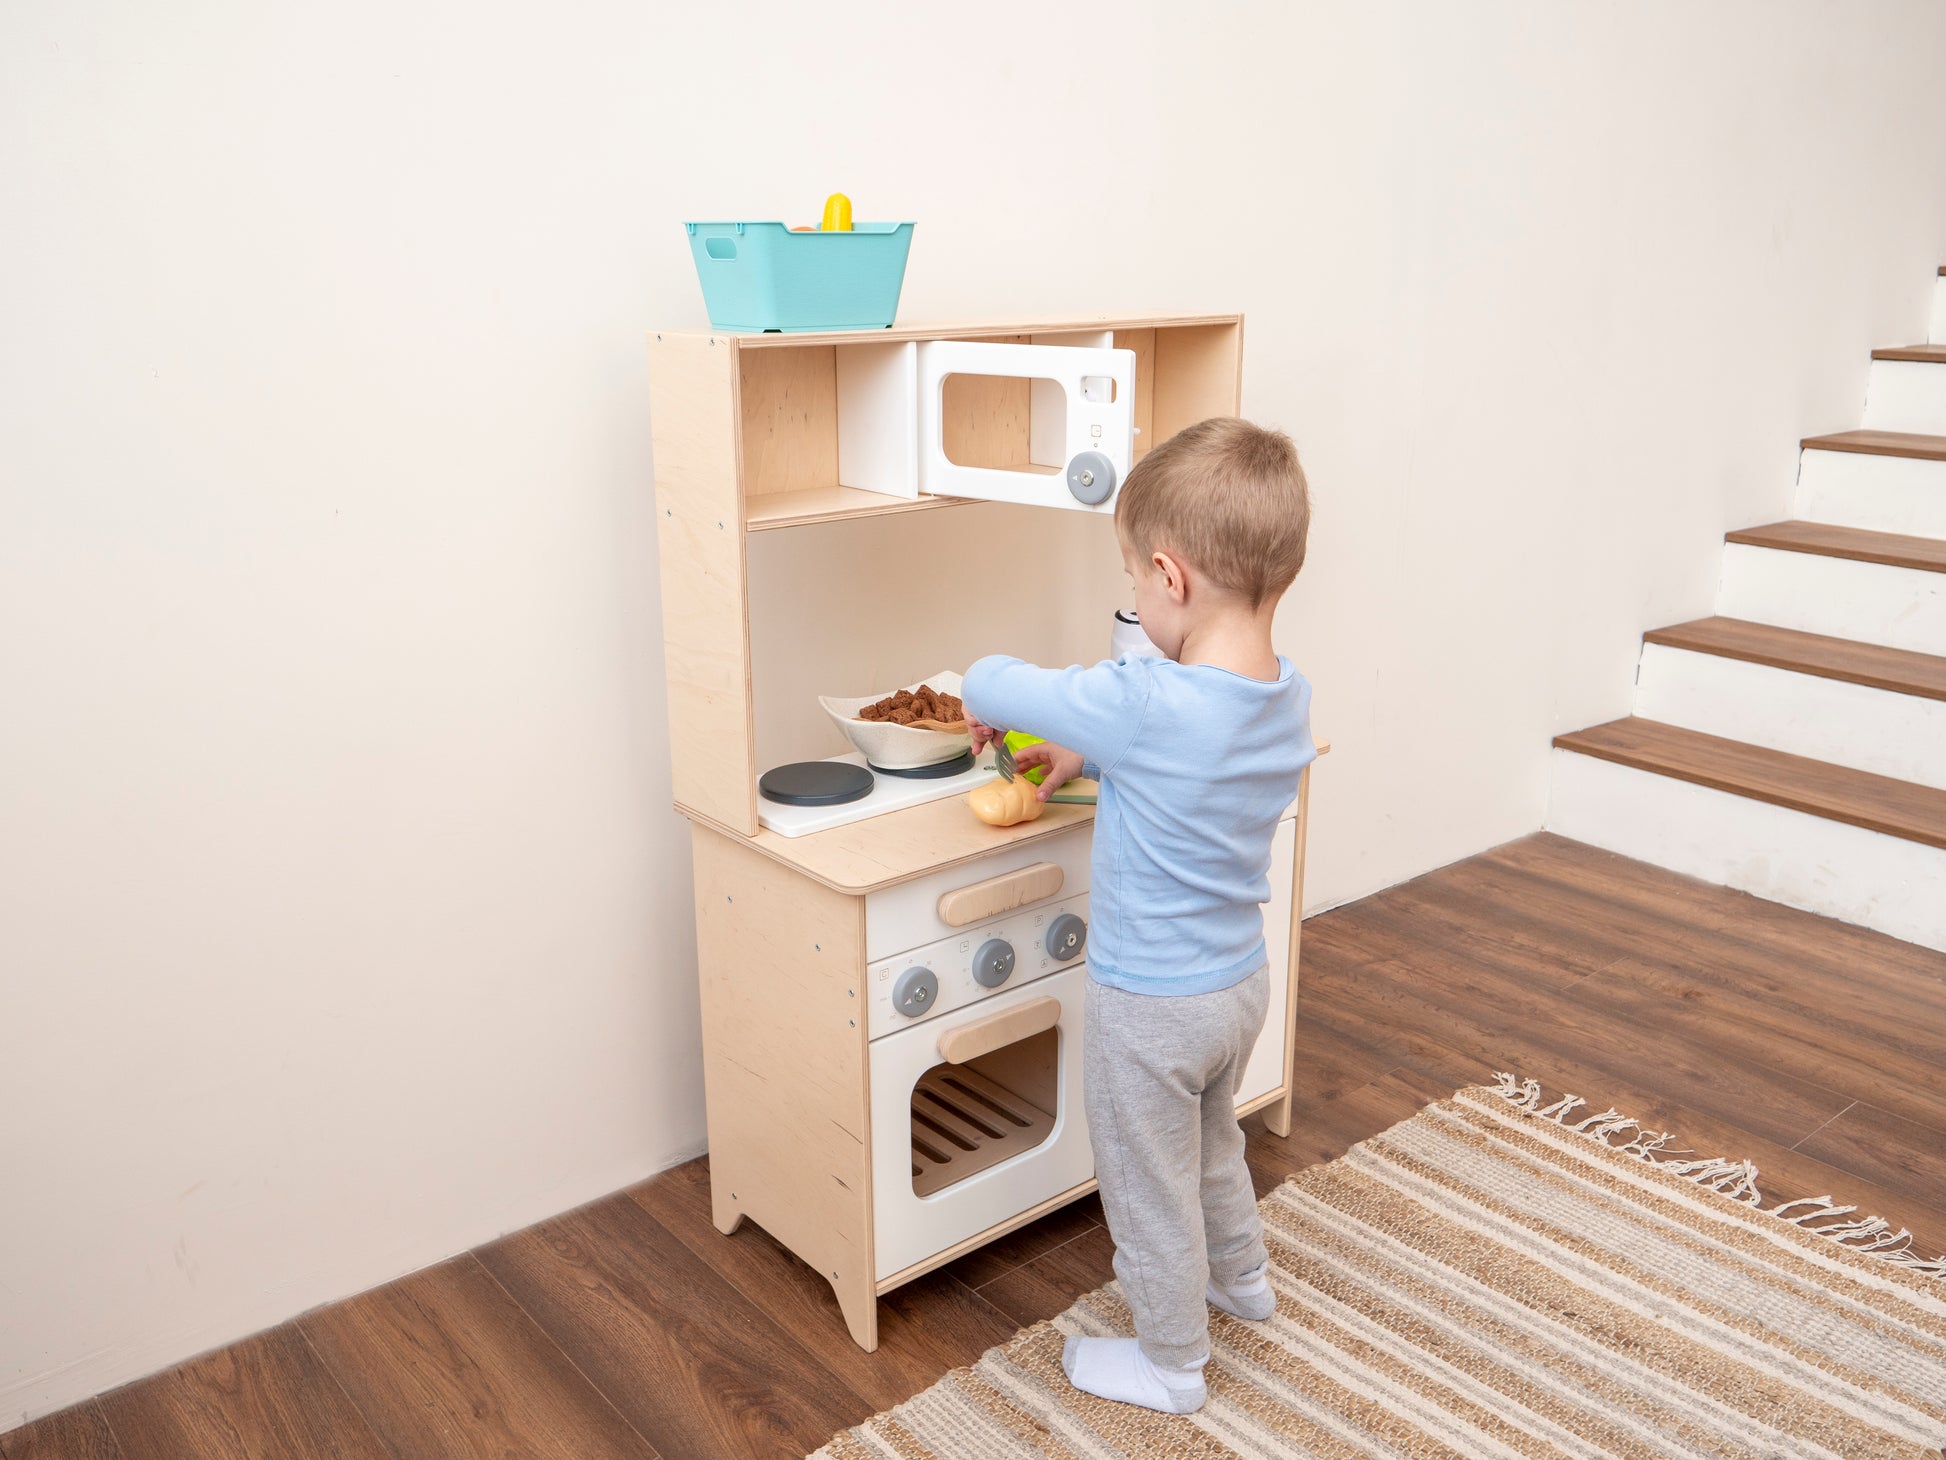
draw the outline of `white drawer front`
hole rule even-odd
[[[1061,868],[1063,875],[1060,891],[1030,906],[1039,907],[1058,899],[1069,899],[1089,891],[1089,869],[1092,844],[1092,823],[1084,823],[1057,835],[1006,848],[982,859],[866,895],[866,956],[868,963],[939,941],[960,931],[940,917],[939,900],[944,894],[1045,861]]]

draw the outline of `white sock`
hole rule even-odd
[[[1160,1367],[1142,1352],[1138,1339],[1068,1336],[1064,1348],[1062,1364],[1073,1386],[1099,1397],[1129,1403],[1166,1413],[1185,1414],[1199,1410],[1207,1400],[1207,1389],[1201,1374],[1206,1359],[1181,1369]]]
[[[1206,1297],[1212,1305],[1236,1317],[1256,1321],[1268,1319],[1275,1313],[1275,1297],[1269,1285],[1266,1264],[1245,1275],[1235,1284],[1220,1285],[1212,1278],[1206,1286]]]

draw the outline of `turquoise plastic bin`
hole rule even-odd
[[[914,223],[858,223],[849,231],[793,232],[781,222],[685,222],[711,326],[724,330],[785,331],[886,328],[894,322]]]

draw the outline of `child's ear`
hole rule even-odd
[[[1184,602],[1187,594],[1187,581],[1181,564],[1166,552],[1158,551],[1152,554],[1152,564],[1162,576],[1164,592],[1171,602],[1179,605]]]

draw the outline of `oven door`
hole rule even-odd
[[[877,1280],[884,1280],[1091,1179],[1094,1174],[1080,1079],[1087,970],[1080,963],[1022,987],[874,1040],[870,1048],[875,1266]]]

